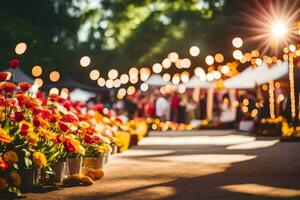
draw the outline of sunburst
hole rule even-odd
[[[295,34],[297,32],[295,23],[300,20],[299,17],[300,10],[298,1],[293,1],[289,0],[281,1],[279,0],[275,1],[270,0],[268,1],[255,1],[254,7],[250,9],[248,13],[242,13],[247,17],[247,21],[251,24],[245,28],[250,32],[250,36],[247,39],[247,41],[253,43],[258,44],[257,48],[260,49],[263,54],[267,52],[271,52],[277,54],[279,50],[283,47],[295,42],[295,41],[299,40],[299,36]]]

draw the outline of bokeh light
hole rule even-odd
[[[120,76],[120,80],[122,84],[127,84],[129,80],[129,76],[127,74],[123,74]]]
[[[37,65],[33,67],[32,70],[32,75],[35,77],[37,77],[41,75],[42,73],[42,67],[38,65]]]
[[[80,60],[80,64],[82,67],[86,67],[90,65],[91,60],[89,56],[83,56]]]
[[[221,53],[217,53],[215,56],[215,61],[218,63],[222,63],[224,61],[224,57]]]
[[[191,46],[189,50],[190,55],[194,57],[198,56],[200,53],[200,48],[196,46]]]
[[[155,63],[152,68],[152,71],[155,73],[160,73],[162,70],[162,65],[159,63]]]
[[[100,73],[99,70],[95,69],[91,71],[90,74],[90,79],[92,80],[96,80],[100,77]]]
[[[58,88],[54,88],[56,87],[52,88],[51,88],[49,92],[49,94],[57,94],[58,96],[59,92]]]
[[[101,77],[100,77],[97,82],[97,83],[100,87],[104,87],[106,83],[105,79]]]
[[[142,83],[140,87],[141,90],[145,92],[147,91],[149,87],[147,83]]]
[[[136,90],[134,86],[129,86],[127,89],[127,94],[130,95],[134,94]]]
[[[208,55],[207,57],[206,55],[205,61],[207,65],[212,65],[214,62],[214,57],[210,55]]]
[[[239,37],[235,37],[232,41],[232,45],[237,48],[238,48],[242,47],[243,43],[243,40]]]
[[[234,50],[233,53],[233,58],[237,60],[238,60],[242,59],[243,55],[243,53],[239,50]]]
[[[166,69],[170,68],[172,64],[172,62],[167,58],[165,58],[162,62],[162,67]]]
[[[52,71],[49,76],[49,79],[53,82],[57,82],[60,78],[60,73],[57,71]]]
[[[175,52],[172,52],[168,54],[168,59],[172,62],[174,63],[175,62],[179,59],[179,55]]]
[[[171,80],[171,75],[168,73],[163,74],[163,77],[162,77],[165,82],[167,82]]]
[[[43,86],[43,80],[41,78],[37,78],[36,80],[35,78],[34,85],[38,88],[39,88]]]
[[[18,43],[15,48],[15,53],[19,55],[24,54],[22,53],[26,53],[25,52],[27,48],[27,47],[26,43],[22,42],[20,43]]]
[[[118,76],[118,71],[115,69],[111,69],[108,73],[108,78],[113,80],[117,78]]]

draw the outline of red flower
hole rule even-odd
[[[25,118],[22,112],[15,112],[14,115],[14,119],[16,122],[20,122],[25,119]]]
[[[2,82],[6,80],[8,76],[8,72],[0,72],[0,81]]]
[[[21,82],[17,85],[21,88],[21,90],[24,92],[28,91],[31,86],[32,85],[26,82]]]
[[[85,143],[89,144],[98,143],[100,140],[100,138],[96,136],[93,136],[89,134],[84,134],[84,137],[83,138]]]
[[[68,125],[66,123],[59,121],[58,124],[59,128],[64,132],[67,132],[69,129]]]
[[[71,102],[69,100],[65,100],[67,101],[64,101],[63,106],[69,111],[71,108]]]
[[[13,69],[15,69],[19,67],[19,60],[17,59],[11,59],[8,63],[9,67]]]
[[[122,123],[122,119],[118,117],[115,119],[115,120],[120,123]]]
[[[39,118],[38,117],[34,117],[33,119],[33,123],[35,127],[39,127],[41,124],[41,122]]]
[[[79,121],[78,120],[78,118],[73,114],[67,114],[63,116],[61,120],[63,122],[71,122],[71,123]]]
[[[63,143],[64,147],[68,150],[67,151],[71,152],[75,152],[76,148],[75,147],[69,140],[65,140]]]
[[[60,143],[64,140],[63,139],[61,135],[57,135],[52,141],[54,144],[59,143]]]
[[[1,87],[6,93],[10,93],[18,87],[15,85],[15,84],[7,82],[6,82],[2,84]]]
[[[103,104],[95,104],[94,106],[94,110],[98,111],[98,112],[102,113],[104,108]]]
[[[20,134],[24,136],[26,136],[28,133],[30,127],[27,123],[23,123],[21,127],[21,129]]]

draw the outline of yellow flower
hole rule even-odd
[[[0,177],[0,190],[2,190],[8,187],[8,185],[7,181],[3,178]]]
[[[40,128],[38,133],[40,137],[42,137],[50,140],[54,138],[54,133],[52,131],[42,128]]]
[[[18,161],[18,155],[13,151],[10,151],[6,152],[3,156],[3,157],[6,162],[13,163],[17,163]]]
[[[79,124],[80,127],[85,129],[89,127],[90,126],[89,123],[88,123],[84,121],[80,121]]]
[[[10,143],[14,140],[13,139],[5,130],[0,127],[0,141],[4,142],[5,143]]]
[[[77,145],[76,148],[76,152],[82,155],[86,154],[85,153],[85,148],[81,145]]]
[[[31,145],[36,146],[38,141],[39,141],[39,138],[37,134],[33,132],[29,132],[27,136],[27,140]]]
[[[46,165],[47,164],[47,160],[44,154],[40,152],[35,152],[33,155],[33,161],[36,166],[40,168]]]
[[[15,187],[19,187],[21,184],[21,179],[20,175],[16,172],[12,172],[10,175],[11,179],[12,179],[12,183]]]
[[[105,143],[103,145],[99,146],[98,146],[97,150],[99,153],[106,154],[110,152],[111,150],[111,146]]]

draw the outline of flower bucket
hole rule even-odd
[[[105,155],[104,159],[105,157],[105,164],[107,164],[108,163],[110,158],[111,152],[109,152]]]
[[[37,186],[38,180],[38,170],[34,169],[29,169],[31,170],[20,170],[20,173],[19,171],[21,178],[21,184],[20,189],[24,192],[31,192],[33,189],[36,184]]]
[[[112,146],[112,150],[111,154],[117,154],[117,153],[118,148],[117,145],[113,144]]]
[[[69,174],[71,175],[76,174],[80,174],[82,165],[82,157],[78,158],[67,158],[67,162],[69,170]]]
[[[66,162],[62,162],[64,163],[56,163],[51,166],[54,173],[53,175],[52,173],[50,177],[53,182],[58,183],[62,183],[64,179],[69,177],[69,170]]]

